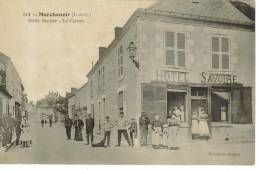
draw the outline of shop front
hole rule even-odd
[[[159,115],[161,120],[166,124],[170,115],[178,113],[181,123],[181,132],[184,139],[182,140],[195,140],[200,139],[201,133],[209,137],[205,139],[224,140],[240,139],[241,134],[238,129],[242,127],[246,128],[252,125],[252,87],[245,87],[241,84],[233,82],[236,78],[226,74],[227,80],[216,81],[212,82],[207,80],[207,82],[203,81],[200,83],[176,82],[153,81],[150,83],[142,83],[142,110],[146,112],[150,120],[153,121],[155,114]]]

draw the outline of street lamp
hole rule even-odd
[[[139,67],[139,62],[135,60],[137,47],[136,46],[134,43],[135,42],[130,42],[127,49],[129,53],[129,57],[133,62],[138,69]]]

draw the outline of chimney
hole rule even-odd
[[[115,39],[121,34],[122,28],[120,27],[115,27],[114,29],[115,35]]]
[[[99,47],[99,59],[103,57],[105,52],[107,48],[105,47]]]
[[[73,93],[77,91],[77,89],[72,87],[71,89],[71,93]]]

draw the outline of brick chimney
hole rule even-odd
[[[114,30],[115,34],[115,38],[116,38],[121,34],[122,30],[122,28],[120,27],[115,27]]]
[[[105,47],[99,47],[99,59],[103,57],[105,52],[107,48]]]

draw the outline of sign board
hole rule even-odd
[[[156,81],[171,82],[184,82],[188,81],[186,79],[186,74],[188,73],[184,72],[176,71],[160,70],[156,70]]]
[[[209,74],[205,72],[202,72],[201,75],[201,81],[202,83],[211,84],[236,84],[236,82],[237,76],[236,75],[226,74]]]

